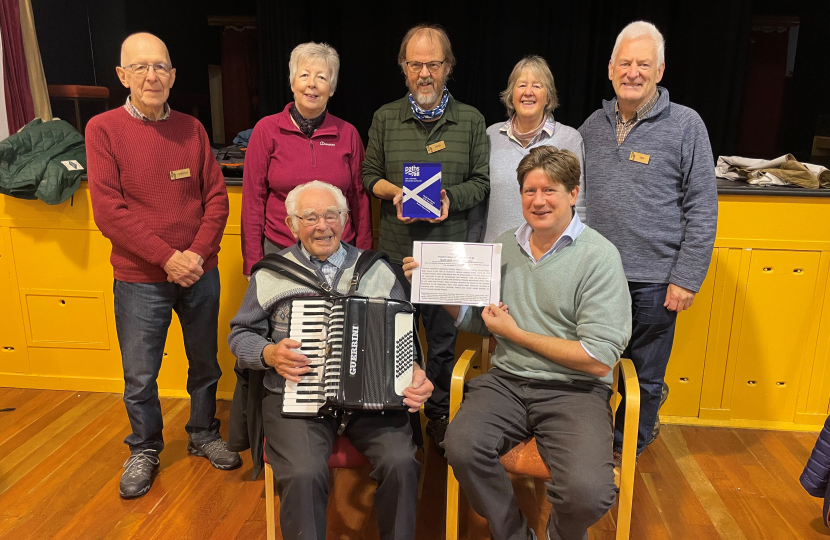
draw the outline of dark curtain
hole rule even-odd
[[[666,69],[662,84],[669,90],[672,101],[696,109],[708,127],[715,156],[732,151],[735,147],[752,10],[752,0],[679,2],[648,0],[625,2],[600,0],[523,5],[499,1],[473,1],[441,2],[431,5],[426,15],[417,3],[319,1],[311,8],[305,4],[280,0],[257,0],[261,68],[260,115],[278,113],[292,97],[288,84],[288,59],[293,46],[306,41],[326,41],[339,51],[341,64],[338,87],[329,104],[329,111],[355,125],[365,140],[374,110],[406,94],[403,76],[395,61],[402,37],[408,28],[421,22],[439,23],[447,29],[458,63],[447,85],[456,99],[479,108],[489,124],[505,119],[505,111],[498,98],[516,61],[527,54],[540,54],[551,64],[561,105],[553,114],[561,122],[576,128],[613,93],[606,71],[616,35],[629,22],[643,18],[656,24],[666,38]]]
[[[12,135],[34,118],[34,107],[30,88],[20,23],[19,0],[0,0],[0,36],[2,36],[4,88],[9,131]]]
[[[800,15],[800,24],[794,73],[785,83],[779,145],[780,153],[794,153],[796,157],[804,161],[810,161],[814,135],[819,135],[817,123],[830,120],[830,72],[827,68],[830,48],[830,2],[809,0],[788,0],[789,9],[784,14]],[[765,0],[764,13],[783,14],[778,3],[785,0]]]
[[[256,100],[258,66],[256,60],[257,47],[256,43],[257,35],[256,29],[239,29],[231,27],[227,27],[223,29],[221,58],[223,111],[224,115],[225,144],[230,144],[238,133],[253,127],[255,119],[252,103]]]

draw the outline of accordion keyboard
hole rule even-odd
[[[309,360],[310,371],[300,376],[300,382],[286,381],[284,390],[283,411],[291,414],[316,416],[326,401],[325,383],[326,361],[326,353],[329,346],[335,347],[339,341],[342,348],[342,329],[339,333],[335,330],[329,331],[329,323],[332,316],[332,303],[323,298],[293,299],[290,318],[289,338],[301,343],[300,347],[292,350],[306,356]]]
[[[335,398],[340,384],[341,364],[344,336],[344,327],[345,313],[342,305],[334,305],[331,309],[329,324],[329,333],[327,339],[327,356],[325,368],[325,398],[330,399]]]

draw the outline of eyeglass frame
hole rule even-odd
[[[439,61],[422,62],[414,61],[405,61],[404,63],[407,67],[409,71],[414,74],[421,72],[424,66],[427,66],[428,72],[432,74],[437,73],[441,69],[446,60]],[[430,69],[429,64],[437,64],[439,65],[434,70]],[[420,68],[416,70],[410,64],[420,64]]]
[[[320,218],[323,218],[327,224],[332,225],[339,222],[342,215],[348,211],[335,208],[330,208],[322,215],[318,214],[315,212],[311,212],[302,216],[294,214],[294,217],[298,219],[302,225],[309,227],[316,226],[319,222]],[[331,222],[324,216],[327,214],[335,214],[336,216]],[[314,223],[307,223],[305,219],[313,217],[311,216],[316,216]]]
[[[543,196],[553,196],[557,194],[570,194],[574,190],[567,190],[567,187],[562,184],[557,184],[564,189],[560,190],[551,188],[553,193],[547,193],[542,189]],[[520,189],[520,194],[522,197],[532,195],[536,193],[526,192],[523,185]]]
[[[135,76],[147,76],[151,67],[158,77],[168,77],[175,68],[172,66],[162,62],[163,63],[136,63],[123,66],[118,66],[125,70],[129,69]],[[135,66],[145,66],[147,71],[143,73],[136,73]],[[162,66],[162,70],[157,69],[157,66]]]

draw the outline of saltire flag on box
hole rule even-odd
[[[404,217],[413,218],[436,218],[441,216],[441,163],[403,163],[403,184],[402,213]]]

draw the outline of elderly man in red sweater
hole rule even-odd
[[[210,149],[207,134],[196,118],[170,110],[167,99],[176,75],[164,42],[149,33],[129,35],[121,47],[121,66],[115,68],[123,85],[131,90],[124,106],[92,118],[86,129],[89,183],[95,221],[104,236],[112,241],[111,261],[114,271],[114,308],[125,381],[124,400],[133,432],[124,440],[131,450],[118,490],[123,498],[140,497],[149,491],[159,463],[158,454],[163,449],[162,420],[157,381],[172,310],[180,319],[189,366],[187,390],[191,397],[191,412],[186,428],[189,437],[188,452],[207,458],[214,467],[227,470],[242,464],[238,454],[230,451],[220,437],[215,398],[221,371],[217,359],[217,332],[220,286],[217,254],[229,211],[224,179]]]

